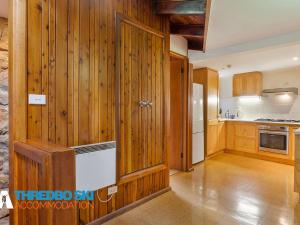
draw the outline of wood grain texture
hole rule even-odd
[[[250,73],[237,74],[233,76],[233,96],[260,96],[262,91],[262,73],[260,72],[248,72]]]
[[[171,104],[171,109],[172,113],[171,118],[171,142],[170,140],[171,147],[169,157],[170,168],[186,171],[190,171],[192,167],[192,104],[192,71],[187,57],[173,52],[171,52],[171,64],[170,62],[171,68],[170,74],[171,80],[170,84]]]
[[[163,124],[164,110],[163,106],[164,100],[163,74],[164,68],[164,48],[165,36],[161,37],[160,32],[156,32],[149,27],[143,26],[128,17],[118,14],[117,17],[117,47],[117,85],[117,117],[119,120],[115,121],[120,125],[117,131],[119,134],[119,147],[121,163],[120,164],[120,177],[163,163],[164,153],[163,149],[164,145],[162,138],[164,131]],[[141,100],[150,104],[144,106],[140,104]],[[154,74],[150,69],[153,63],[155,67]],[[155,135],[152,135],[152,129],[155,124]]]
[[[298,135],[296,135],[295,138],[295,142],[294,142],[296,147],[295,150],[295,159],[294,176],[294,190],[299,193],[300,193],[300,148],[300,136]]]
[[[83,210],[78,213],[79,222],[86,224],[169,186],[168,165],[170,111],[169,106],[169,17],[154,15],[153,5],[151,0],[51,0],[27,0],[25,1],[13,1],[11,9],[13,17],[11,29],[18,37],[11,36],[13,57],[10,74],[11,98],[12,105],[10,118],[14,118],[12,124],[11,144],[17,140],[35,139],[45,143],[50,142],[70,146],[115,140],[119,121],[115,119],[116,105],[116,70],[117,46],[116,42],[117,32],[115,21],[117,13],[127,16],[130,22],[121,29],[123,46],[122,57],[125,78],[120,90],[125,93],[122,104],[127,104],[132,110],[121,110],[126,122],[134,126],[125,126],[121,120],[122,138],[121,144],[127,148],[126,158],[118,158],[119,164],[126,175],[132,173],[134,178],[120,184],[118,193],[107,203],[93,202],[96,208]],[[27,96],[28,92],[47,95],[47,104],[42,106],[27,105]],[[134,105],[139,97],[152,99],[153,107],[136,113]],[[107,199],[107,188],[98,191],[102,199]],[[165,165],[158,170],[155,166],[150,172],[146,169],[156,165]],[[20,224],[16,213],[14,224]],[[15,159],[11,156],[11,165],[15,165]],[[14,190],[13,180],[10,189]],[[130,158],[132,164],[127,163]]]
[[[44,144],[37,142],[27,141],[29,142],[17,142],[13,145],[15,150],[14,154],[16,165],[14,172],[14,177],[16,184],[15,186],[16,190],[66,190],[75,191],[75,156],[74,151],[60,146],[50,144]],[[52,225],[75,224],[77,223],[76,218],[76,209],[67,209],[63,210],[47,208],[48,209],[19,209],[15,208],[13,212],[17,212],[18,218],[18,224],[39,224]]]
[[[171,77],[171,109],[172,113],[171,118],[171,129],[172,135],[171,146],[171,150],[169,158],[169,164],[171,169],[182,170],[183,166],[184,142],[184,138],[183,133],[184,129],[183,124],[184,126],[184,112],[183,114],[184,106],[184,60],[175,58],[176,57],[171,57],[171,61],[170,65],[171,67],[170,71]]]

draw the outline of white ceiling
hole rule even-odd
[[[300,59],[300,0],[212,0],[211,12],[208,29],[207,46],[207,50],[205,53],[197,51],[189,51],[189,58],[196,68],[206,66],[219,70],[226,67],[226,65],[231,64],[232,68],[223,70],[224,74],[232,72],[245,72],[253,70],[270,70],[282,67],[294,66],[297,62],[291,60],[291,58],[297,55]]]
[[[207,50],[217,49],[248,42],[275,36],[286,33],[293,32],[300,29],[300,0],[212,0],[211,13],[210,15],[207,44]]]
[[[3,17],[8,18],[8,4],[9,0],[0,0],[0,17]]]
[[[222,56],[201,61],[194,63],[194,68],[209,67],[215,69],[219,71],[221,76],[234,75],[232,74],[254,71],[269,71],[283,68],[299,66],[300,68],[300,44],[294,45],[284,45],[273,47],[266,48],[244,52],[227,55]],[[294,61],[293,57],[299,57],[299,60]]]

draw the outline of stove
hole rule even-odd
[[[286,123],[300,123],[300,120],[295,120],[279,119],[274,119],[262,118],[258,118],[260,119],[256,119],[255,121],[260,122],[271,122]]]

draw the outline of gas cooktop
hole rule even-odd
[[[296,120],[280,119],[274,119],[262,118],[258,118],[260,119],[256,119],[255,121],[262,122],[276,122],[281,123],[279,122],[284,123],[300,123],[300,120]]]

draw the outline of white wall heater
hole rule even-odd
[[[92,191],[96,190],[112,185],[116,184],[116,141],[100,143],[95,144],[79,146],[71,147],[75,150],[76,158],[76,190],[81,190]]]

